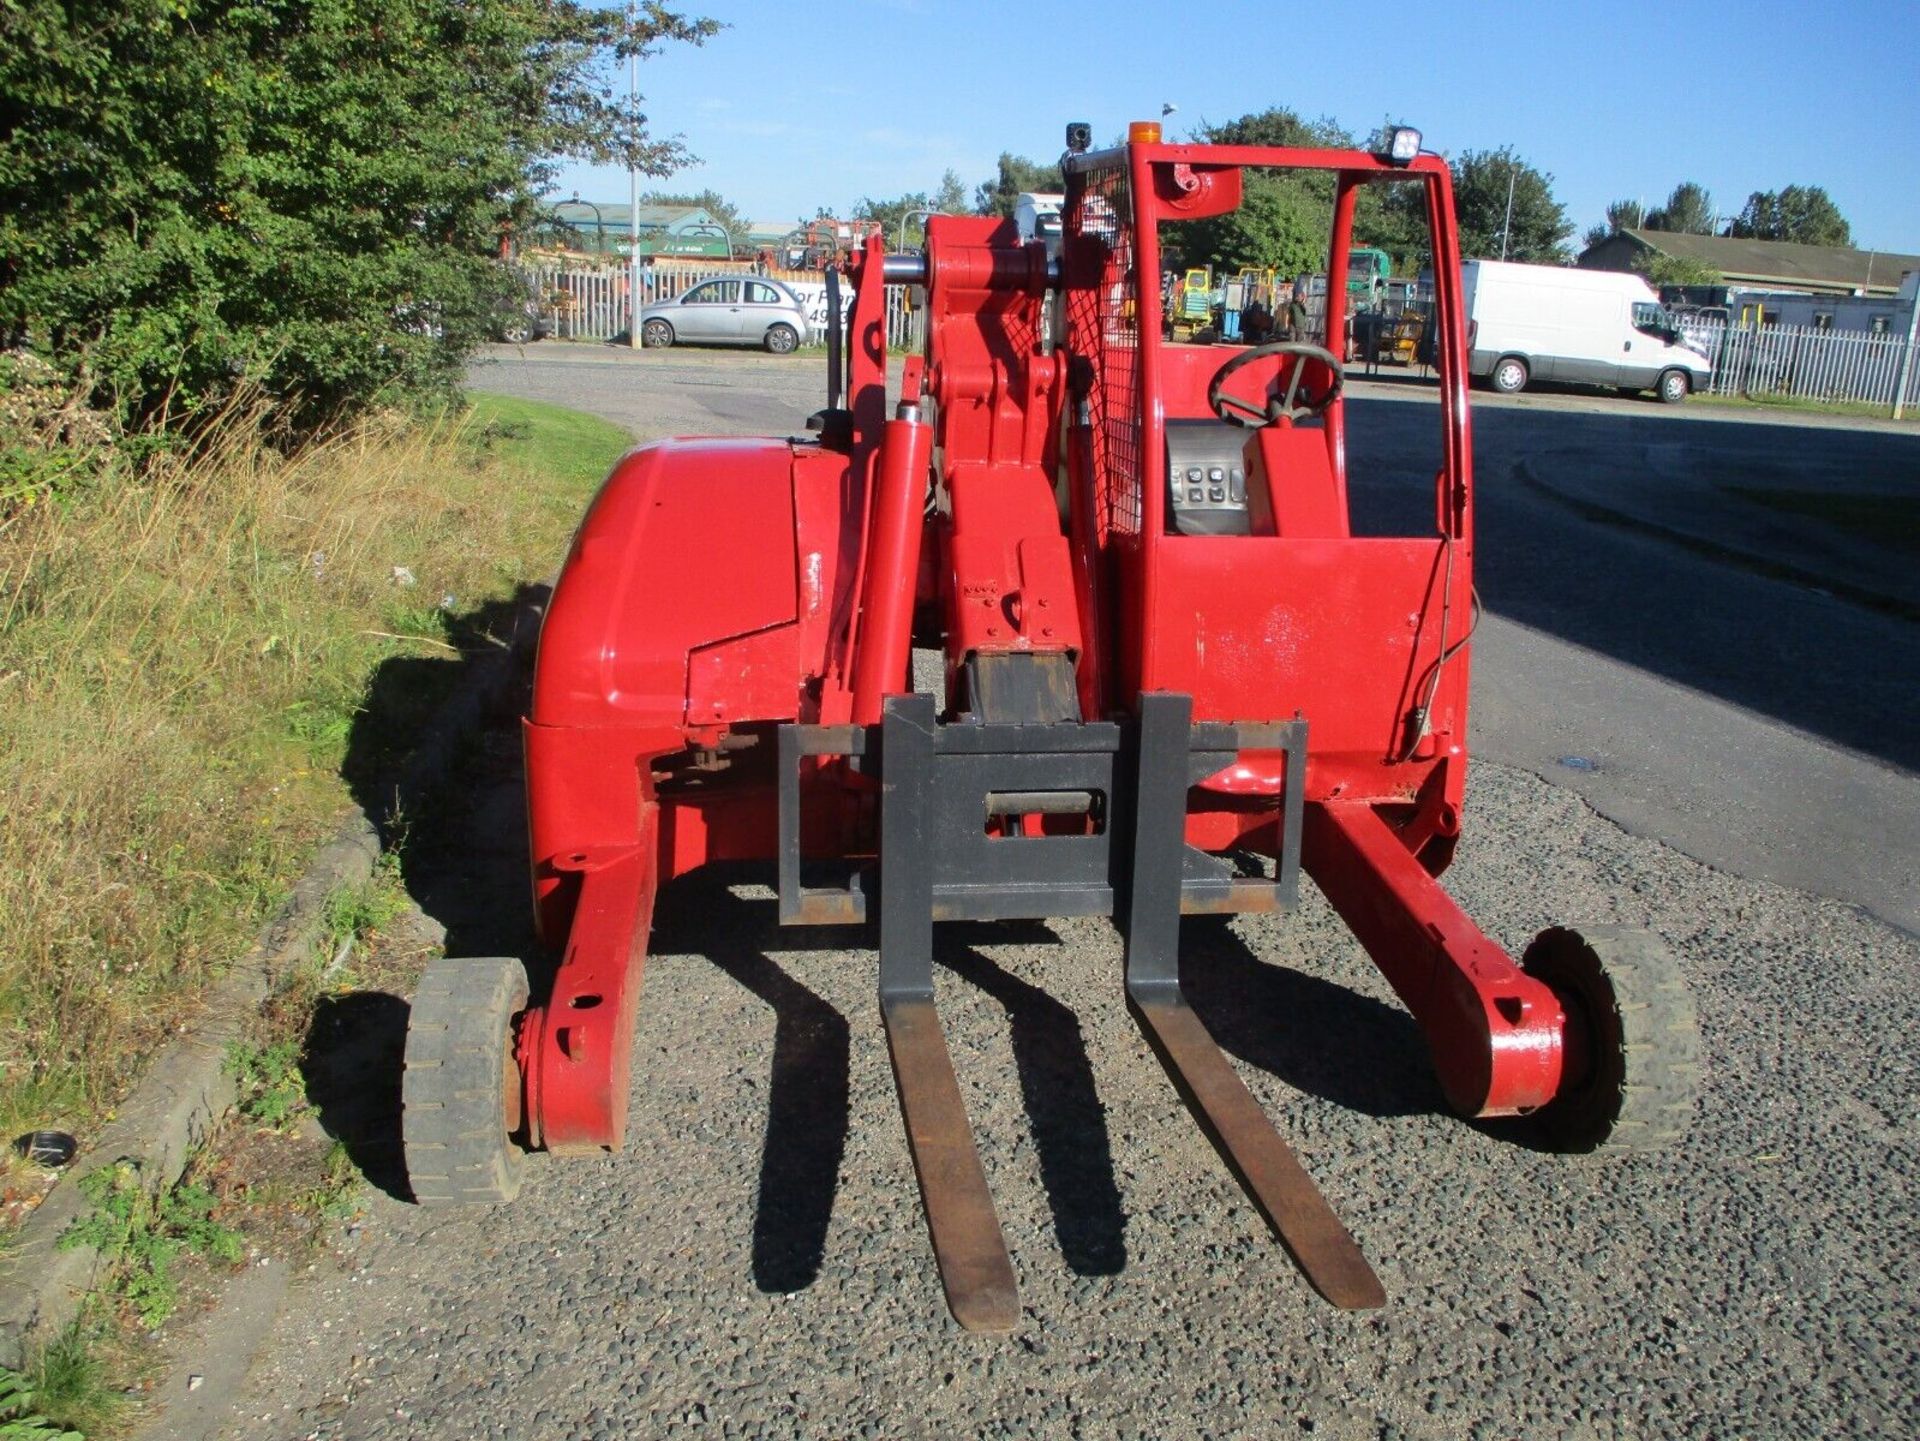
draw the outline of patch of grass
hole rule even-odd
[[[1831,401],[1786,395],[1758,393],[1749,395],[1694,394],[1687,403],[1747,409],[1782,410],[1850,418],[1888,421],[1892,419],[1890,406],[1844,401]],[[1900,423],[1920,425],[1920,408],[1909,408]]]
[[[409,903],[400,874],[398,848],[390,848],[382,853],[366,883],[338,888],[327,898],[323,922],[331,953],[347,942],[363,940],[388,925],[406,911]]]
[[[89,473],[56,503],[0,511],[0,864],[9,879],[0,912],[0,1135],[55,1124],[82,1134],[139,1071],[141,1058],[173,1030],[204,983],[239,954],[349,800],[372,801],[378,777],[417,742],[419,725],[462,674],[461,655],[504,643],[496,631],[519,586],[552,576],[591,493],[628,440],[605,423],[532,403],[481,396],[470,410],[424,422],[378,421],[290,455],[275,452],[241,416],[190,456],[159,457],[136,479],[114,455],[77,450],[59,459]],[[341,901],[340,925],[362,925],[359,899]]]
[[[77,1322],[52,1341],[33,1360],[27,1375],[35,1407],[51,1421],[70,1430],[51,1433],[78,1436],[110,1429],[125,1411],[125,1398],[109,1377],[111,1368],[94,1339]],[[0,1439],[11,1434],[0,1427]]]
[[[1911,495],[1858,493],[1743,486],[1721,487],[1757,504],[1794,515],[1812,518],[1840,528],[1859,537],[1912,556],[1920,557],[1920,488]]]
[[[159,1326],[173,1310],[179,1294],[171,1266],[184,1251],[235,1264],[241,1257],[241,1235],[215,1217],[217,1198],[204,1188],[187,1181],[155,1196],[132,1166],[117,1162],[81,1177],[79,1187],[95,1209],[68,1228],[59,1241],[61,1249],[89,1245],[107,1260],[111,1286],[149,1328]]]
[[[321,1178],[306,1199],[307,1206],[323,1222],[340,1222],[358,1212],[363,1177],[353,1161],[348,1147],[343,1141],[333,1140],[322,1161]]]
[[[48,1441],[85,1441],[81,1433],[64,1427],[36,1409],[41,1404],[38,1390],[27,1377],[6,1368],[0,1368],[0,1441],[23,1441],[27,1438],[44,1438]]]

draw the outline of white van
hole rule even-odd
[[[1060,252],[1065,194],[1022,192],[1017,196],[1014,213],[1018,235],[1022,243],[1041,238],[1046,242],[1049,255],[1056,255]]]
[[[1632,391],[1652,389],[1663,402],[1676,403],[1710,380],[1710,359],[1684,342],[1679,325],[1644,279],[1636,274],[1472,259],[1462,266],[1469,330],[1469,373],[1488,379],[1494,390],[1515,394],[1533,381],[1602,385]]]

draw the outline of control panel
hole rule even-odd
[[[1169,419],[1165,423],[1169,495],[1167,510],[1169,529],[1183,535],[1247,535],[1252,533],[1243,447],[1251,431],[1210,418],[1202,420]]]

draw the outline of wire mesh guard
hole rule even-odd
[[[1076,177],[1066,205],[1065,232],[1075,255],[1100,257],[1097,284],[1070,284],[1067,294],[1069,344],[1074,353],[1089,360],[1094,370],[1090,401],[1100,537],[1139,535],[1142,515],[1142,482],[1139,341],[1127,174],[1116,167]]]

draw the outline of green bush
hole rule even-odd
[[[430,395],[450,388],[510,283],[496,260],[505,233],[531,216],[561,157],[613,162],[662,176],[689,158],[676,141],[655,141],[612,84],[610,66],[663,40],[702,41],[717,26],[645,3],[634,19],[573,0],[9,0],[0,7],[0,349],[27,349],[130,427],[192,432],[249,381],[266,390],[283,425],[298,432],[372,403]]]

